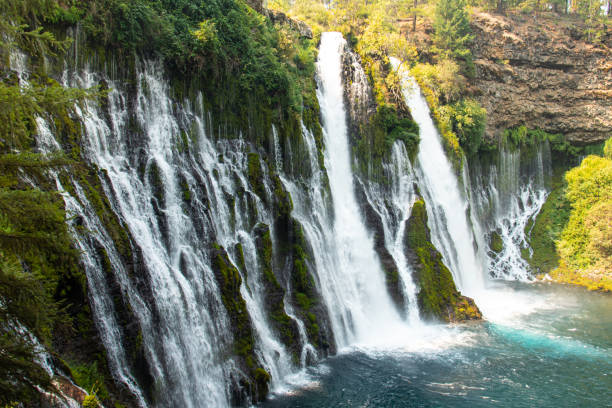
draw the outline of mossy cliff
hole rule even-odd
[[[234,403],[239,404],[250,400],[259,401],[264,399],[268,392],[270,376],[261,366],[255,353],[255,339],[251,320],[247,310],[246,303],[240,292],[242,280],[239,272],[229,259],[225,249],[215,244],[211,250],[211,256],[214,274],[221,293],[222,300],[229,317],[233,335],[233,350],[229,350],[229,354],[235,355],[242,367],[251,376],[240,379],[239,389],[234,390],[233,394]]]
[[[411,216],[406,222],[405,239],[405,252],[408,259],[413,268],[413,278],[419,288],[418,297],[418,302],[422,317],[450,322],[481,319],[482,315],[472,299],[462,295],[456,288],[452,275],[442,260],[442,256],[432,244],[430,232],[427,223],[427,214],[424,201],[420,199],[414,203]]]

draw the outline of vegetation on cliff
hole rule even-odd
[[[580,284],[591,288],[612,291],[612,153],[612,138],[606,142],[604,158],[592,155],[586,157],[579,166],[567,172],[565,176],[567,183],[566,196],[571,206],[569,220],[558,243],[558,250],[560,258],[560,266],[551,273],[552,277],[560,281]]]
[[[70,42],[57,40],[53,34],[44,30],[40,23],[53,13],[56,2],[43,0],[3,0],[0,4],[0,171],[0,339],[0,404],[29,401],[36,392],[32,386],[51,387],[49,375],[34,361],[43,350],[36,342],[48,347],[79,335],[89,339],[92,333],[92,323],[87,300],[85,277],[78,265],[78,253],[74,248],[66,223],[67,219],[62,198],[46,175],[49,169],[59,170],[76,164],[62,154],[43,154],[36,150],[35,138],[39,131],[41,118],[60,137],[73,139],[80,126],[73,119],[75,105],[98,94],[93,91],[65,88],[45,74],[44,58],[62,54]],[[27,54],[31,61],[31,72],[26,83],[10,70],[11,59],[18,50]],[[88,359],[97,358],[94,346]]]
[[[332,7],[326,7],[321,1],[313,0],[294,2],[275,0],[268,3],[269,7],[281,10],[296,18],[308,22],[313,28],[316,38],[323,31],[341,31],[352,48],[358,53],[372,89],[376,108],[371,118],[363,118],[366,123],[359,128],[359,134],[353,147],[359,162],[359,170],[374,177],[395,141],[400,140],[404,142],[408,151],[414,155],[418,144],[418,132],[403,101],[398,75],[392,69],[389,58],[393,56],[405,61],[410,61],[416,58],[416,49],[400,31],[395,16],[403,14],[411,7],[406,1],[394,1],[384,0],[369,2],[364,1],[346,0],[334,2]]]
[[[432,244],[430,233],[427,223],[427,212],[423,199],[414,202],[410,218],[406,221],[405,244],[405,250],[409,261],[412,265],[414,279],[419,288],[418,296],[418,302],[422,315],[429,319],[437,319],[445,321],[460,321],[478,319],[483,317],[472,299],[461,295],[457,289],[450,271],[443,263],[442,256]]]

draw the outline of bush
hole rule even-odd
[[[580,166],[567,172],[565,177],[568,184],[567,191],[567,197],[571,204],[572,209],[569,221],[562,234],[558,247],[562,265],[556,273],[558,277],[570,276],[575,281],[578,275],[588,286],[612,291],[612,242],[612,159],[595,156],[588,156],[582,162]]]

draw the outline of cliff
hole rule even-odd
[[[564,134],[569,141],[579,144],[601,142],[612,134],[612,56],[609,37],[606,43],[596,45],[585,42],[576,26],[579,22],[571,17],[545,13],[537,16],[513,15],[507,17],[477,12],[472,15],[472,31],[475,37],[472,46],[475,68],[475,77],[471,84],[470,90],[487,110],[488,116],[486,134],[489,138],[498,137],[503,130],[523,125],[532,129],[541,129],[551,133]]]

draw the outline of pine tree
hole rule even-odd
[[[439,0],[436,6],[434,22],[434,36],[435,44],[441,53],[470,62],[471,60],[471,53],[468,46],[472,39],[469,17],[465,0]]]

